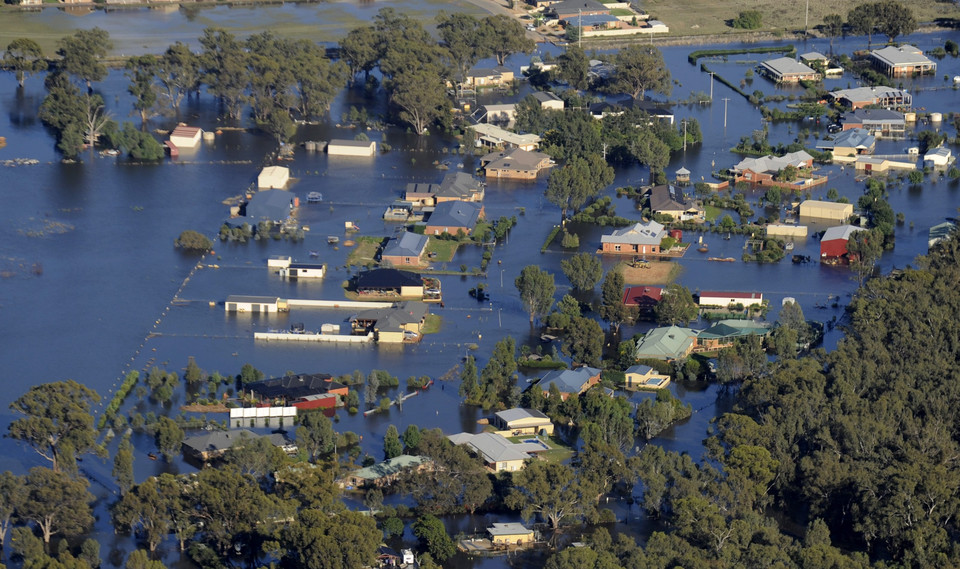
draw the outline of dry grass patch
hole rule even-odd
[[[648,284],[652,285],[661,284],[671,284],[679,273],[680,265],[675,262],[669,261],[650,261],[645,268],[637,267],[631,267],[622,263],[619,266],[624,278],[626,284]]]

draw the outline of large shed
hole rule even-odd
[[[816,200],[805,200],[799,204],[799,214],[801,218],[814,218],[844,222],[850,218],[853,214],[853,205],[849,203],[840,203]]]
[[[329,142],[327,149],[328,155],[335,156],[373,157],[376,152],[376,141],[338,139],[334,139]]]
[[[290,176],[288,168],[280,166],[267,166],[261,170],[257,180],[258,188],[273,189],[283,189],[289,181]]]

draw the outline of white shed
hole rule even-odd
[[[284,189],[289,180],[289,169],[281,166],[268,166],[263,169],[258,176],[258,188],[279,189]]]
[[[371,157],[375,155],[376,151],[376,141],[353,140],[339,139],[334,139],[329,142],[327,149],[328,155],[349,156],[356,156]]]
[[[923,156],[924,167],[931,167],[935,168],[940,167],[945,167],[951,164],[953,161],[952,153],[950,149],[942,146],[929,151]]]
[[[195,148],[200,144],[202,133],[201,128],[182,125],[178,125],[171,133],[169,137],[170,142],[175,145],[178,149],[190,149]]]

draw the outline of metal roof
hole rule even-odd
[[[390,256],[419,257],[424,251],[428,242],[429,238],[425,236],[410,232],[405,232],[397,238],[391,238],[381,254],[385,257]]]
[[[863,231],[865,228],[849,225],[842,225],[828,228],[824,233],[821,241],[843,240],[846,241],[855,231]]]
[[[601,236],[601,243],[621,243],[643,245],[659,245],[666,233],[663,225],[654,221],[648,221],[646,222],[639,222],[631,226],[614,231],[610,234]]]
[[[556,385],[560,393],[578,394],[588,382],[591,378],[600,374],[601,370],[593,367],[586,366],[575,369],[554,370],[545,374],[537,385],[540,388],[544,391],[549,391],[551,385]]]
[[[504,422],[509,423],[515,421],[527,419],[543,419],[548,421],[551,419],[539,410],[526,408],[514,408],[498,412],[494,414]]]
[[[762,66],[781,76],[791,75],[808,74],[817,73],[812,68],[789,57],[782,57],[761,62]]]
[[[922,51],[917,47],[910,45],[896,47],[888,46],[871,52],[871,56],[883,62],[896,66],[902,65],[929,64],[933,63],[930,59],[923,55]]]

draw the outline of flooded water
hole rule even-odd
[[[441,377],[472,352],[483,366],[495,342],[509,335],[533,346],[540,342],[520,304],[513,282],[523,266],[535,263],[557,275],[558,297],[569,290],[559,262],[572,253],[552,246],[544,255],[538,252],[560,213],[544,199],[545,179],[527,184],[489,182],[485,203],[488,218],[516,215],[520,221],[505,244],[497,247],[486,277],[441,276],[446,306],[432,308],[443,318],[440,332],[413,346],[354,347],[253,342],[253,332],[304,322],[308,328],[349,318],[350,311],[295,310],[288,315],[226,315],[221,302],[230,294],[275,295],[286,298],[343,299],[342,283],[352,275],[344,265],[350,248],[327,245],[327,235],[344,236],[344,221],[355,221],[364,236],[392,235],[397,225],[381,221],[382,211],[411,181],[438,182],[445,173],[433,164],[447,161],[472,171],[475,161],[455,155],[456,141],[440,136],[419,138],[398,130],[366,133],[374,140],[386,141],[395,149],[371,159],[342,159],[298,150],[289,166],[297,181],[290,189],[302,199],[311,191],[322,191],[325,202],[301,206],[301,220],[311,228],[304,242],[255,241],[245,244],[219,243],[205,262],[219,267],[194,270],[198,258],[175,250],[172,242],[183,229],[197,229],[213,236],[229,212],[223,200],[243,192],[253,181],[274,145],[257,133],[228,131],[179,161],[143,166],[89,154],[80,165],[59,164],[51,134],[34,118],[43,95],[42,78],[34,76],[20,92],[9,73],[0,76],[0,134],[8,139],[0,159],[36,158],[39,165],[0,168],[0,271],[0,351],[8,380],[0,395],[0,424],[11,421],[8,404],[35,383],[73,378],[95,389],[107,400],[125,373],[158,364],[179,371],[193,355],[204,370],[233,375],[248,361],[272,377],[289,371],[339,374],[384,368],[404,382],[409,375]],[[708,262],[705,255],[692,250],[681,260],[680,282],[692,290],[761,290],[772,306],[770,320],[785,296],[797,298],[809,318],[827,321],[838,318],[856,285],[848,268],[784,263],[769,265]],[[716,81],[713,105],[677,106],[677,118],[697,118],[704,132],[704,144],[673,157],[667,173],[686,166],[697,180],[740,160],[728,150],[761,125],[758,114],[746,101]],[[338,412],[335,428],[363,435],[362,450],[379,458],[387,425],[474,431],[483,412],[460,404],[456,381],[440,382],[397,409],[367,417]],[[890,204],[907,219],[896,231],[896,249],[883,255],[882,270],[905,266],[926,250],[927,229],[957,212],[958,183],[931,178],[918,190],[901,185],[890,188]],[[670,389],[696,410],[692,418],[665,431],[651,443],[699,457],[710,420],[731,407],[731,395],[712,386],[680,385]],[[906,82],[918,106],[945,112],[955,109],[957,95],[941,78],[960,74],[957,58],[942,59],[937,76]],[[318,282],[287,282],[266,271],[266,257],[281,254],[307,261],[311,250],[329,267],[328,277]],[[710,91],[710,78],[685,60],[690,47],[669,47],[663,52],[676,82],[674,98],[686,98],[689,91]],[[331,123],[302,128],[299,140],[351,138],[357,133],[334,124],[358,97],[351,92],[335,102]],[[117,120],[132,120],[123,74],[115,71],[99,88]],[[98,508],[100,519],[95,532],[111,565],[119,565],[130,542],[112,533],[103,501]],[[148,460],[153,441],[135,435],[137,480],[165,469],[187,472],[193,467]],[[824,167],[831,181],[812,193],[817,198],[833,187],[854,202],[862,191],[849,168]],[[22,472],[41,461],[8,439],[0,439],[0,469]],[[211,131],[218,126],[213,101],[205,97],[186,103],[182,119]],[[622,522],[613,528],[643,538],[651,529],[635,505],[610,503]],[[745,238],[706,234],[711,256],[741,258]],[[109,465],[88,457],[82,466],[96,482],[93,491],[106,498],[112,492]],[[543,560],[536,558],[456,560],[455,567],[539,567]],[[771,124],[771,143],[790,142],[801,127],[824,133],[825,125]],[[645,167],[618,168],[615,186],[645,184],[649,177]],[[484,527],[494,517],[450,517],[451,533]],[[480,266],[481,249],[468,245],[447,266]],[[752,65],[733,56],[716,71],[739,77]],[[602,230],[590,229],[581,234],[581,251],[595,252]],[[911,36],[925,50],[960,35]],[[491,299],[480,304],[467,294],[479,281],[488,283]],[[794,253],[819,256],[816,237],[797,242]],[[876,153],[897,153],[905,141],[881,141]],[[639,217],[629,200],[617,200],[619,215]],[[756,77],[752,87],[773,94],[776,86]],[[808,42],[799,51],[829,51],[825,42]],[[861,47],[856,39],[834,42],[837,51]],[[169,128],[174,119],[153,120],[153,127]],[[624,327],[623,338],[650,326]],[[840,308],[824,307],[832,296],[840,298]],[[839,334],[832,330],[824,343],[833,347]],[[516,56],[507,63],[518,68],[527,58]],[[142,411],[177,413],[143,404]],[[166,562],[175,565],[179,555],[170,551]],[[300,5],[283,10],[320,9]],[[603,258],[608,268],[618,259]]]

